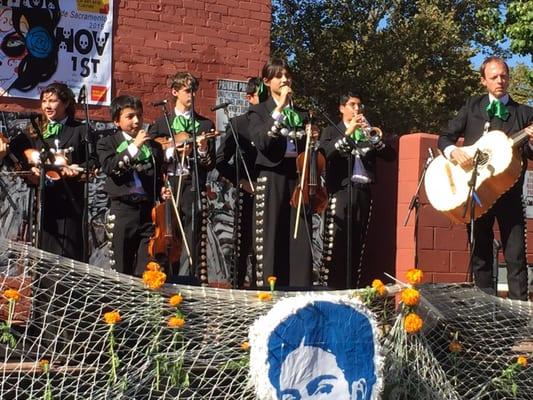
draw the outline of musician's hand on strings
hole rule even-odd
[[[1,160],[6,156],[8,151],[9,145],[2,140],[0,140],[0,160]]]
[[[40,176],[40,169],[37,167],[31,167],[30,171],[36,176]]]
[[[172,197],[172,193],[170,189],[168,187],[164,186],[161,189],[161,197],[163,200],[167,200],[171,198]]]
[[[460,148],[456,148],[451,152],[450,156],[452,161],[456,163],[464,169],[465,169],[469,168],[473,166],[473,158],[468,154],[461,149]]]
[[[67,165],[62,167],[60,172],[62,176],[69,178],[75,177],[79,175],[80,173],[80,169],[79,165],[75,164],[70,164],[72,165]]]
[[[239,183],[239,187],[249,194],[254,194],[253,189],[250,183],[247,179],[241,179]]]
[[[525,130],[527,133],[529,137],[529,144],[532,145],[533,145],[533,124],[525,128]]]
[[[201,152],[206,153],[208,149],[208,142],[205,133],[203,133],[197,136],[197,142],[198,150]],[[212,129],[211,132],[214,132],[214,129]]]

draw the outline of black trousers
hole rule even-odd
[[[302,288],[312,286],[312,232],[311,213],[306,213],[304,206],[298,216],[296,208],[291,207],[290,202],[291,196],[298,182],[295,162],[295,158],[286,158],[281,164],[273,169],[262,169],[257,180],[258,189],[256,193],[255,210],[255,234],[257,281],[257,286],[267,286],[267,277],[276,276],[278,286],[288,286]],[[297,217],[300,220],[296,239],[292,238]]]
[[[139,276],[144,272],[146,265],[149,260],[148,249],[148,243],[153,234],[154,230],[151,218],[151,213],[153,206],[152,202],[129,203],[120,200],[112,199],[110,210],[110,214],[114,214],[116,218],[113,230],[112,246],[114,254],[115,268],[118,272]]]
[[[526,301],[528,297],[527,269],[525,251],[525,223],[522,199],[522,179],[513,188],[502,196],[488,212],[476,220],[474,226],[474,244],[472,260],[472,269],[476,286],[482,289],[492,289],[493,243],[494,236],[493,226],[496,219],[499,226],[504,256],[506,262],[508,283],[509,290],[508,295],[510,299],[517,299]]]
[[[351,264],[349,267],[351,275],[352,284],[352,288],[357,286],[360,277],[358,271],[361,267],[361,261],[366,238],[367,230],[371,207],[371,192],[369,184],[354,184],[352,187],[352,198],[351,219],[348,221],[348,214],[350,190],[350,186],[345,187],[331,195],[336,199],[333,220],[334,225],[333,230],[333,247],[330,261],[326,264],[329,271],[328,287],[338,289],[344,289],[348,288],[347,276],[347,249],[351,250]],[[348,244],[347,231],[349,223],[352,230],[350,243]]]
[[[253,242],[253,211],[254,197],[248,193],[241,190],[240,193],[241,194],[240,198],[242,201],[240,212],[239,237],[240,241],[238,262],[237,269],[237,284],[239,288],[243,287],[247,271],[248,263],[248,259],[252,257],[252,268],[255,269]],[[255,286],[255,280],[252,279],[251,285]]]

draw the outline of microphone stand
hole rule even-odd
[[[419,215],[419,210],[420,202],[419,193],[427,171],[428,167],[434,158],[431,148],[428,148],[429,155],[428,155],[418,182],[416,190],[410,201],[408,208],[408,212],[405,218],[403,225],[405,227],[408,222],[413,209],[415,209],[414,234],[415,251],[414,264],[414,268],[418,270],[418,237]]]
[[[192,277],[196,276],[196,271],[197,239],[196,235],[197,233],[197,211],[201,205],[201,201],[199,177],[198,160],[199,160],[197,146],[197,131],[195,125],[195,92],[197,88],[194,82],[191,82],[190,86],[191,94],[191,115],[192,137],[193,141],[192,145],[193,149],[193,155],[194,175],[191,190],[194,194],[194,200],[192,203],[191,234],[191,247],[192,249],[190,257],[189,274]]]
[[[224,107],[224,112],[228,120],[228,124],[235,143],[235,177],[236,183],[235,187],[236,193],[236,197],[234,213],[234,221],[233,242],[235,246],[239,239],[237,227],[241,218],[241,212],[242,208],[240,200],[241,187],[240,186],[240,170],[241,162],[244,169],[251,188],[253,193],[255,191],[252,180],[247,166],[243,156],[237,134],[235,130],[231,119],[230,119],[227,107]],[[238,288],[238,268],[240,256],[240,251],[234,251],[233,280],[233,287],[234,289]]]
[[[478,173],[478,169],[481,156],[481,152],[478,148],[473,158],[473,167],[470,180],[468,181],[469,191],[467,198],[467,201],[464,206],[463,213],[463,218],[465,217],[469,206],[470,208],[470,223],[469,221],[470,231],[469,241],[470,247],[470,256],[469,265],[467,273],[467,278],[469,281],[473,281],[473,266],[472,266],[475,247],[475,240],[474,236],[475,230],[475,212],[476,202],[481,205],[480,200],[475,190]]]
[[[84,184],[84,203],[82,217],[82,223],[83,227],[82,230],[83,252],[83,261],[88,262],[90,254],[89,241],[89,181],[90,171],[94,160],[96,160],[95,153],[95,147],[91,135],[91,127],[88,104],[85,92],[85,86],[83,86],[78,97],[78,104],[83,104],[83,109],[85,117],[85,124],[83,138],[86,160],[86,176]]]

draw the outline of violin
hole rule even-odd
[[[327,208],[328,202],[328,194],[326,188],[323,186],[320,178],[324,173],[326,165],[326,160],[323,154],[316,149],[316,144],[311,142],[310,123],[306,128],[308,137],[305,151],[297,156],[296,161],[296,167],[300,177],[300,181],[293,191],[290,202],[291,206],[295,208],[299,207],[300,201],[315,213],[322,213]]]
[[[154,227],[154,235],[150,238],[148,246],[148,252],[151,257],[157,259],[165,258],[170,265],[179,261],[181,254],[181,241],[176,235],[178,231],[178,223],[177,218],[173,209],[172,199],[167,199],[152,208],[151,216]]]
[[[175,142],[176,149],[181,152],[182,150],[185,154],[185,156],[189,156],[192,150],[192,148],[189,144],[193,143],[193,139],[192,135],[187,132],[178,132],[173,135],[174,139],[167,137],[158,137],[154,139],[157,142],[162,146],[163,150],[173,147]],[[197,135],[197,139],[202,138],[208,139],[215,138],[221,134],[217,131],[211,131],[209,132],[205,132]]]

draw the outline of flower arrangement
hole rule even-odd
[[[528,367],[528,359],[526,355],[521,355],[517,357],[516,361],[503,370],[499,377],[492,379],[492,382],[495,387],[508,394],[512,394],[513,397],[516,397],[518,393],[518,384],[516,380],[516,375],[522,370]]]
[[[406,272],[406,279],[409,285],[401,291],[400,299],[402,304],[403,322],[403,326],[406,333],[413,334],[420,332],[424,324],[423,320],[416,312],[416,308],[420,301],[420,292],[415,287],[415,285],[420,283],[423,278],[423,272],[418,269],[411,269]]]
[[[12,348],[16,346],[16,340],[12,333],[11,334],[11,329],[15,308],[16,303],[20,300],[21,296],[17,290],[13,289],[7,289],[2,293],[3,297],[7,300],[8,304],[7,321],[0,323],[0,342],[1,342]]]
[[[142,274],[142,279],[145,286],[151,290],[158,290],[165,284],[166,278],[166,273],[162,272],[159,264],[153,261],[149,261],[146,266],[146,271]]]
[[[110,361],[110,373],[108,382],[112,384],[116,383],[117,379],[117,370],[120,364],[118,355],[115,350],[116,341],[114,335],[114,331],[115,325],[121,321],[121,317],[119,311],[113,311],[104,313],[103,319],[105,323],[109,326],[107,336]]]
[[[368,308],[371,304],[377,297],[386,298],[388,292],[387,288],[384,284],[380,279],[374,279],[372,282],[370,287],[367,286],[358,296],[361,300]]]

